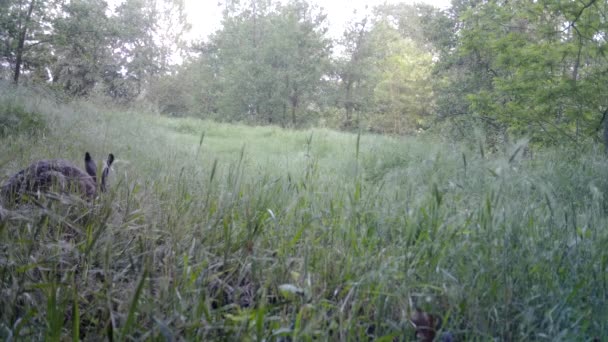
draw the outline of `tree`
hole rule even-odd
[[[431,84],[432,58],[430,44],[424,45],[422,36],[414,36],[419,42],[410,37],[410,31],[398,25],[401,11],[405,8],[416,10],[413,6],[397,7],[385,5],[374,9],[375,16],[363,19],[350,25],[339,42],[343,54],[337,58],[339,94],[339,105],[344,108],[345,119],[342,127],[351,127],[353,118],[353,111],[357,113],[357,127],[365,127],[369,130],[399,134],[413,132],[420,128],[425,127],[424,118],[430,114],[433,95]]]
[[[341,55],[336,58],[334,66],[339,79],[340,89],[338,102],[344,109],[345,116],[341,127],[348,129],[353,127],[353,114],[355,111],[359,114],[370,101],[373,91],[373,87],[370,87],[370,80],[374,72],[374,64],[371,59],[374,54],[371,44],[370,35],[370,28],[372,25],[369,18],[366,17],[359,21],[351,23],[344,32],[343,36],[338,42],[343,51]],[[358,114],[355,125],[359,127],[360,119]]]
[[[203,43],[196,47],[198,54],[197,58],[187,59],[172,75],[163,75],[150,84],[150,89],[147,96],[152,102],[157,104],[162,113],[177,116],[189,115],[197,117],[218,119],[218,98],[223,93],[218,77],[219,73],[218,62],[214,47]]]
[[[107,4],[104,0],[73,0],[62,7],[62,16],[56,19],[54,23],[53,54],[55,58],[52,68],[52,80],[54,84],[60,84],[69,95],[82,96],[89,94],[95,86],[103,80],[103,75],[110,66],[112,53],[111,48],[113,39],[117,37],[118,33],[112,26],[111,18],[106,15],[108,11]]]
[[[241,120],[245,119],[257,122],[267,122],[278,121],[275,113],[279,96],[276,94],[275,77],[271,72],[272,66],[262,60],[262,55],[268,33],[271,29],[270,16],[276,9],[274,4],[267,1],[252,1],[242,7],[227,6],[224,13],[223,26],[211,39],[209,52],[213,51],[218,64],[218,80],[222,90],[218,100],[218,107],[222,120]]]
[[[583,2],[571,2],[565,3],[557,1],[532,2],[522,1],[494,1],[464,6],[459,18],[458,44],[453,52],[453,64],[466,71],[459,78],[452,78],[452,89],[464,85],[465,111],[486,122],[502,128],[505,134],[516,136],[529,136],[536,143],[560,143],[565,140],[574,142],[595,134],[608,104],[603,94],[607,93],[608,75],[606,65],[607,3],[591,0]]]
[[[330,43],[324,36],[326,32],[324,25],[326,18],[324,14],[314,12],[314,8],[303,1],[293,1],[281,8],[276,25],[278,29],[273,31],[275,35],[273,41],[280,45],[271,51],[271,56],[265,56],[275,61],[281,57],[284,61],[278,64],[278,76],[283,77],[291,114],[291,125],[297,126],[296,112],[308,102],[313,101],[311,97],[319,86],[321,79],[328,66]]]
[[[430,53],[423,50],[411,40],[402,38],[393,30],[394,38],[390,39],[391,30],[379,24],[375,30],[389,30],[382,35],[388,39],[387,54],[380,63],[381,77],[374,90],[374,94],[377,114],[375,114],[371,126],[374,130],[396,134],[413,133],[427,126],[425,119],[431,113],[433,96],[431,79],[432,63],[432,57]]]
[[[424,4],[416,4],[412,5],[404,3],[389,4],[385,3],[374,8],[374,12],[376,21],[388,23],[398,31],[401,37],[409,39],[416,45],[418,49],[437,55],[450,37],[449,32],[452,23],[444,11],[430,5]]]
[[[5,60],[11,65],[13,83],[18,84],[23,70],[32,68],[36,63],[37,58],[43,57],[45,52],[32,53],[37,50],[42,50],[48,42],[48,32],[54,11],[54,3],[48,0],[21,0],[12,2],[6,1],[0,2],[0,38],[3,46],[2,53]]]
[[[15,69],[13,79],[16,85],[18,83],[21,70],[21,66],[23,61],[23,56],[25,47],[25,43],[30,26],[31,21],[33,12],[36,4],[36,0],[30,0],[29,4],[23,16],[22,16],[20,12],[17,28],[18,33],[17,42],[17,46],[15,52],[16,57],[15,60]]]
[[[122,78],[118,77],[118,83],[129,87],[122,91],[129,99],[139,96],[150,78],[160,72],[162,63],[165,59],[161,54],[161,48],[155,38],[155,32],[157,32],[158,14],[155,0],[125,0],[116,10],[116,16],[114,23],[119,33],[118,37],[113,46],[115,63],[119,68],[111,73],[116,76],[118,71],[122,74],[127,83],[122,82]],[[109,79],[113,82],[117,81]]]
[[[302,1],[292,1],[285,5],[262,0],[252,0],[246,7],[230,8],[224,15],[223,27],[211,40],[217,54],[219,64],[219,80],[223,91],[219,99],[219,110],[225,119],[246,119],[256,122],[277,123],[296,126],[300,123],[298,119],[299,112],[314,102],[313,95],[320,85],[322,76],[327,68],[330,45],[329,40],[325,38],[325,16],[315,8]]]
[[[185,19],[184,4],[182,0],[125,0],[116,9],[115,15],[112,19],[117,34],[111,47],[113,54],[113,67],[108,69],[104,76],[107,90],[112,96],[129,100],[145,95],[152,81],[157,77],[170,73],[175,61],[171,60],[185,46],[181,36],[190,28]]]

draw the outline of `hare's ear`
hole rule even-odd
[[[112,164],[114,160],[115,159],[113,154],[111,152],[108,157],[106,165],[108,166],[106,167],[110,167]]]
[[[107,160],[103,170],[102,173],[101,189],[104,193],[105,192],[107,188],[107,179],[110,169],[111,166],[114,161],[114,155],[110,153]]]
[[[87,173],[96,181],[96,174],[97,168],[95,163],[91,156],[87,151],[85,154],[85,168]]]

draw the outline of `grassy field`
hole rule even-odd
[[[604,153],[587,147],[538,152],[525,158],[517,144],[490,155],[481,145],[471,149],[425,136],[416,139],[347,134],[321,129],[293,131],[276,128],[221,124],[191,119],[173,119],[137,111],[112,110],[84,102],[61,104],[42,94],[1,88],[0,115],[32,113],[34,125],[4,130],[0,140],[0,182],[38,158],[66,158],[81,166],[85,150],[102,159],[111,151],[116,157],[109,192],[90,205],[69,198],[61,201],[41,198],[36,205],[5,206],[0,231],[0,340],[66,340],[70,339],[279,341],[298,340],[415,340],[415,330],[409,319],[416,308],[442,318],[440,336],[458,341],[481,340],[594,340],[608,337],[608,277],[607,162]]]

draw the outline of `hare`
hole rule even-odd
[[[88,200],[94,199],[98,192],[97,166],[90,154],[86,151],[85,156],[85,168],[86,172],[79,168],[69,161],[60,159],[48,160],[40,160],[33,163],[27,168],[20,171],[12,176],[1,188],[2,197],[17,200],[24,194],[29,194],[56,190],[60,192],[76,192],[84,198]],[[110,153],[102,168],[101,182],[98,187],[102,192],[106,192],[106,184],[111,165],[114,161],[114,155]]]

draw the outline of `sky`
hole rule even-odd
[[[408,0],[404,1],[388,0],[309,0],[310,3],[314,3],[323,8],[328,16],[329,26],[329,34],[334,37],[340,36],[347,22],[355,16],[354,11],[357,12],[356,17],[360,17],[366,11],[370,11],[374,6],[386,3],[426,3],[441,8],[447,8],[450,4],[450,0]],[[219,0],[186,0],[186,9],[189,20],[192,26],[191,38],[204,38],[218,29],[220,25],[221,17],[221,8],[218,4]]]

